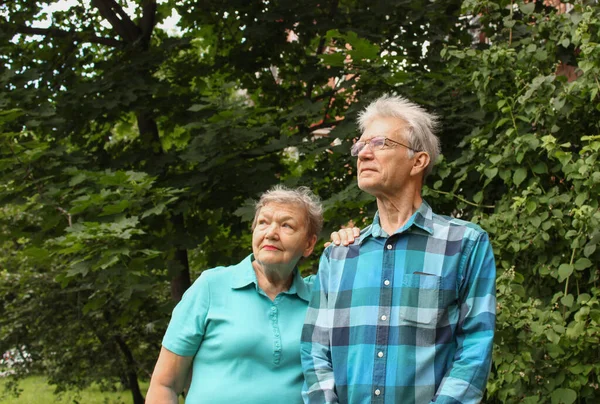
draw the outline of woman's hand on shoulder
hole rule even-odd
[[[350,228],[343,228],[337,231],[331,233],[330,237],[332,241],[325,243],[325,247],[327,247],[331,244],[338,246],[340,245],[347,246],[354,243],[355,239],[357,239],[360,235],[360,229],[357,227]]]

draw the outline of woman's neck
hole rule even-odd
[[[294,267],[280,268],[282,267],[274,268],[262,264],[255,259],[252,263],[257,279],[258,285],[271,300],[274,300],[277,295],[290,289],[292,284],[294,275],[293,273]]]

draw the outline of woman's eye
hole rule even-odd
[[[288,229],[293,229],[293,228],[289,223],[285,223],[281,226],[283,227],[290,228]]]

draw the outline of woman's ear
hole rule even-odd
[[[315,246],[317,240],[317,236],[316,235],[312,235],[307,242],[307,245],[304,251],[303,256],[303,257],[307,257],[312,253]]]

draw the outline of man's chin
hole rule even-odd
[[[361,190],[370,194],[373,194],[378,188],[377,184],[373,181],[369,181],[363,180],[365,181],[358,181],[358,186]]]

